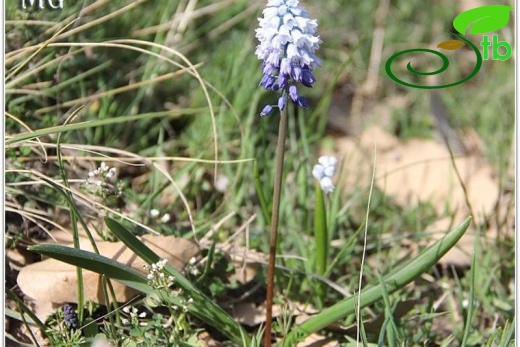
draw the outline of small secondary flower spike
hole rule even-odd
[[[79,325],[78,315],[72,306],[68,304],[65,304],[62,308],[64,315],[64,320],[67,325],[70,329],[74,330],[78,329]]]
[[[282,90],[282,95],[279,99],[277,105],[266,105],[260,114],[265,117],[276,107],[283,111],[287,103],[287,96],[296,105],[306,108],[308,104],[306,98],[300,95],[297,86],[299,84],[310,88],[316,80],[311,71],[320,65],[320,61],[314,53],[321,42],[319,36],[314,36],[317,28],[317,19],[309,19],[309,15],[302,7],[298,6],[299,0],[269,0],[267,6],[263,11],[263,18],[259,18],[259,27],[256,31],[256,36],[260,42],[256,50],[256,55],[263,61],[262,66],[263,76],[259,84],[266,89],[275,91]]]
[[[331,179],[335,172],[337,161],[336,157],[330,156],[322,156],[318,159],[319,164],[317,164],[313,167],[312,174],[320,183],[321,188],[324,192],[329,193],[334,190],[334,185]]]

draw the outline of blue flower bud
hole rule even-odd
[[[298,105],[304,108],[308,108],[309,107],[308,102],[306,98],[302,96],[299,96],[297,102]]]
[[[285,108],[286,102],[286,97],[287,96],[283,95],[279,98],[278,102],[278,106],[280,110],[283,110]]]
[[[264,107],[260,115],[261,116],[263,117],[269,115],[272,111],[273,107],[269,105],[268,105]]]
[[[291,85],[289,88],[289,94],[292,100],[292,101],[296,103],[298,100],[298,94],[297,87],[295,85]]]

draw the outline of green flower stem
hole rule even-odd
[[[287,121],[288,119],[287,106],[280,112],[280,121],[278,138],[276,152],[276,166],[273,196],[273,201],[269,250],[269,258],[267,282],[266,307],[265,336],[264,334],[264,347],[271,347],[271,342],[272,316],[272,312],[274,289],[274,278],[276,255],[277,237],[279,213],[281,190],[281,186],[283,175],[283,166],[285,150],[285,141],[287,129]]]
[[[316,247],[315,270],[317,274],[323,276],[327,269],[328,245],[328,234],[327,230],[325,201],[321,187],[318,182],[316,185],[316,196],[314,220],[315,245]]]

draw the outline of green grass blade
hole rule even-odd
[[[445,254],[454,246],[462,236],[470,224],[471,216],[464,221],[460,225],[434,244],[426,249],[405,267],[390,273],[384,278],[385,285],[388,292],[390,294],[401,288],[410,282],[419,275],[429,270]],[[353,296],[338,303],[324,310],[319,314],[309,319],[292,331],[287,337],[284,346],[292,346],[298,338],[304,337],[326,327],[334,322],[354,313],[357,296]],[[380,285],[364,288],[361,294],[361,308],[365,307],[381,299],[382,295],[382,290]]]
[[[78,211],[74,202],[74,198],[69,189],[62,192],[68,196],[67,200],[70,210],[70,217],[72,229],[73,242],[74,248],[78,249],[80,248],[79,239],[79,233],[77,223],[78,217],[81,218],[79,211]],[[84,316],[84,283],[82,270],[81,266],[76,268],[77,276],[77,292],[78,314],[78,318],[80,322],[83,322]],[[57,150],[58,166],[60,175],[66,188],[70,189],[70,187],[61,152],[61,143],[62,133],[59,133],[57,140]],[[65,122],[65,125],[75,118],[76,114],[73,113]],[[84,232],[90,234],[87,228]],[[95,248],[95,242],[92,241]]]
[[[10,318],[15,319],[19,321],[22,321],[21,314],[20,312],[7,308],[5,310],[5,316]],[[26,322],[32,324],[36,324],[34,320],[30,317],[25,319]]]
[[[361,317],[361,315],[359,315],[359,321],[357,322],[359,326],[359,332],[360,337],[363,347],[365,347],[369,346],[368,341],[366,334],[365,326],[364,325],[363,320]],[[359,309],[357,305],[358,302],[356,300],[355,305],[355,310],[357,311]]]
[[[256,193],[260,203],[262,214],[267,225],[270,225],[271,221],[270,220],[270,209],[267,202],[263,189],[258,169],[258,164],[256,160],[255,159],[254,166],[254,180]]]
[[[504,327],[502,336],[500,342],[499,346],[501,347],[503,346],[508,347],[511,343],[513,341],[515,330],[515,321],[516,317],[515,317],[509,327],[507,320],[506,323]]]
[[[462,341],[461,346],[466,346],[469,338],[470,338],[471,326],[471,321],[472,323],[475,301],[475,282],[476,260],[476,256],[475,258],[476,253],[474,252],[472,257],[470,273],[470,291],[467,314],[464,328],[464,332]]]
[[[208,252],[207,259],[203,272],[199,277],[196,282],[198,284],[203,283],[203,282],[208,276],[210,272],[211,268],[211,266],[213,263],[215,251],[216,242],[214,241],[213,241],[210,247]]]
[[[452,335],[451,335],[445,339],[441,345],[441,347],[446,347],[451,346],[451,342],[456,338]]]
[[[12,144],[36,138],[37,137],[75,130],[90,128],[107,125],[126,123],[133,121],[144,119],[148,119],[160,117],[172,117],[176,118],[185,115],[194,115],[206,111],[206,108],[200,108],[196,109],[192,109],[172,110],[148,113],[136,115],[115,117],[91,121],[87,121],[71,124],[40,129],[35,131],[16,134],[6,139],[5,142],[6,147]],[[80,109],[79,107],[74,113],[78,113]]]
[[[6,286],[5,292],[10,299],[16,302],[16,303],[20,308],[23,312],[16,312],[12,311],[13,313],[13,318],[17,319],[22,320],[22,315],[27,314],[30,319],[25,321],[29,323],[32,323],[36,325],[40,328],[42,332],[45,332],[45,325],[25,304],[19,297],[8,288]]]
[[[389,294],[386,289],[386,286],[382,274],[378,271],[378,278],[380,285],[383,299],[384,303],[385,320],[382,331],[386,330],[387,341],[388,341],[387,345],[390,347],[394,347],[398,345],[397,341],[401,339],[399,333],[396,322],[394,318],[393,310],[392,306],[390,302]]]
[[[57,32],[49,39],[46,41],[34,52],[26,59],[16,66],[10,72],[8,76],[6,76],[5,80],[8,81],[14,77],[16,75],[32,60],[53,41],[63,32],[76,22],[77,18],[67,24]]]
[[[328,246],[328,232],[327,230],[325,201],[321,187],[318,182],[316,185],[316,197],[314,219],[314,227],[316,252],[315,263],[315,270],[320,275],[325,275],[327,268]]]

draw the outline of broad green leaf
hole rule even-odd
[[[89,270],[104,275],[139,291],[146,293],[150,292],[150,288],[147,284],[147,280],[145,275],[128,266],[101,255],[83,250],[55,244],[39,244],[28,248],[30,251],[45,255],[63,262]]]
[[[488,6],[483,6],[468,10],[461,13],[453,20],[453,25],[456,30],[463,35],[465,35],[468,28],[471,26],[469,34],[482,34],[498,30],[506,26],[509,20],[509,12],[514,9],[510,6],[500,5],[490,5]]]
[[[463,235],[471,222],[471,218],[468,218],[456,228],[448,233],[434,244],[423,251],[415,258],[408,262],[404,265],[392,271],[384,277],[384,286],[389,295],[411,282],[414,278],[427,271],[434,265],[453,247]],[[359,298],[360,304],[360,309],[374,303],[383,297],[383,289],[381,284],[367,287],[362,290],[359,297],[356,295],[341,301],[309,319],[291,331],[280,345],[284,346],[293,346],[297,340],[318,331],[343,318],[355,313],[357,303]]]

